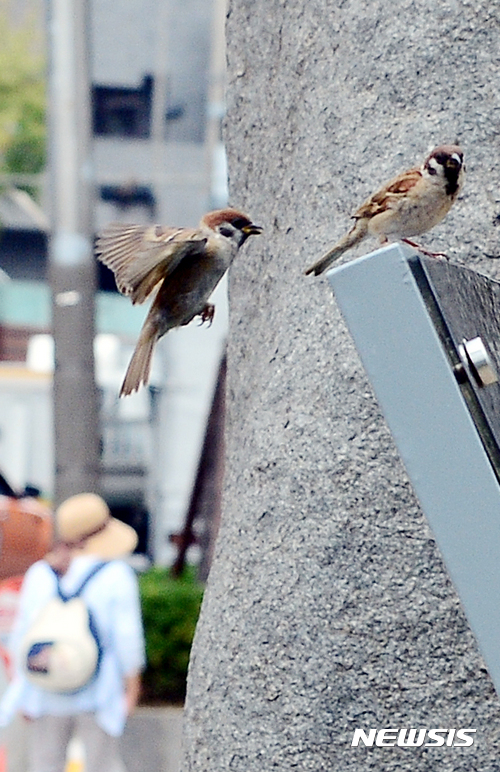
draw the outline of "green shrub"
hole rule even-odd
[[[147,666],[143,678],[143,700],[147,702],[163,701],[176,702],[184,700],[189,655],[203,595],[203,586],[195,580],[193,571],[188,569],[181,578],[173,578],[168,570],[153,568],[139,577],[140,591],[146,642]]]

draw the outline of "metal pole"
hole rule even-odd
[[[226,67],[226,50],[225,27],[227,8],[227,0],[214,0],[212,16],[211,43],[211,50],[209,70],[207,122],[205,141],[206,182],[208,189],[207,199],[212,207],[217,208],[227,203],[219,199],[220,192],[214,189],[214,183],[217,184],[216,175],[224,153],[222,133],[222,123],[225,113]]]
[[[154,83],[151,122],[151,170],[150,179],[154,180],[156,201],[160,202],[165,198],[166,146],[166,114],[167,110],[169,77],[168,42],[170,9],[167,0],[158,0],[156,7],[157,21],[155,27],[155,58]]]
[[[49,0],[50,87],[49,104],[49,165],[51,182],[52,228],[50,243],[50,277],[53,301],[53,331],[55,343],[54,401],[55,469],[55,504],[73,494],[84,491],[97,491],[99,484],[99,444],[97,394],[94,376],[94,299],[96,284],[95,264],[92,252],[92,188],[90,155],[91,145],[91,114],[89,81],[88,0]]]

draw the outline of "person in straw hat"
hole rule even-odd
[[[29,721],[29,772],[65,772],[67,745],[73,735],[77,735],[85,745],[86,772],[122,772],[124,768],[118,749],[118,738],[122,734],[127,718],[136,707],[140,688],[140,674],[145,664],[144,639],[137,581],[134,572],[122,558],[131,553],[137,544],[137,534],[131,527],[112,517],[104,500],[93,493],[82,493],[69,498],[60,505],[55,514],[56,543],[51,553],[28,569],[23,583],[17,619],[11,638],[11,648],[16,666],[15,675],[0,705],[0,723],[6,725],[16,712],[20,711]],[[16,661],[27,633],[57,590],[57,582],[63,594],[70,596],[80,588],[86,579],[81,596],[93,619],[97,632],[100,651],[98,668],[88,683],[73,692],[59,692],[56,685],[58,674],[56,667],[51,689],[35,684],[27,678],[20,662]],[[50,682],[50,668],[42,669]]]

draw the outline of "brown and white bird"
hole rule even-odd
[[[197,229],[175,228],[154,225],[150,226],[111,224],[97,237],[96,248],[98,259],[113,271],[119,291],[130,297],[133,304],[141,303],[154,293],[154,300],[144,323],[120,391],[120,396],[132,393],[148,382],[154,347],[159,338],[173,328],[187,325],[196,315],[211,323],[214,315],[214,306],[206,302],[248,237],[262,233],[262,227],[255,225],[243,212],[228,208],[207,213],[202,219]]]
[[[413,168],[403,173],[386,183],[382,188],[363,203],[353,216],[356,221],[352,229],[319,260],[308,268],[305,273],[319,275],[344,253],[368,236],[378,237],[382,245],[390,240],[402,240],[420,249],[410,238],[427,232],[443,219],[457,198],[463,185],[465,170],[463,162],[463,151],[457,145],[444,145],[435,148],[425,160],[420,168]]]

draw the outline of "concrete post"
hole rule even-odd
[[[350,214],[389,177],[423,160],[430,146],[458,140],[465,150],[468,173],[464,195],[443,223],[421,240],[425,245],[494,274],[498,265],[487,258],[500,255],[497,221],[500,213],[497,121],[500,99],[496,83],[498,41],[497,12],[491,3],[415,0],[380,3],[286,0],[232,0],[227,25],[229,76],[226,138],[230,172],[230,199],[265,226],[265,234],[248,246],[231,269],[226,481],[221,530],[192,654],[186,710],[184,772],[326,770],[447,770],[495,769],[499,756],[500,716],[498,700],[427,523],[420,510],[391,437],[325,278],[304,277],[303,270],[350,227]],[[446,745],[403,747],[381,744],[351,746],[355,730],[385,729],[477,728],[472,747]],[[375,249],[373,241],[348,254],[346,259]]]
[[[94,327],[95,261],[93,255],[91,217],[92,194],[90,86],[89,79],[87,2],[75,0],[51,0],[49,18],[50,78],[49,121],[49,166],[51,179],[52,229],[50,243],[50,275],[53,297],[53,331],[55,342],[54,411],[56,478],[54,499],[56,504],[70,495],[84,491],[97,491],[99,484],[99,437],[93,349]]]

